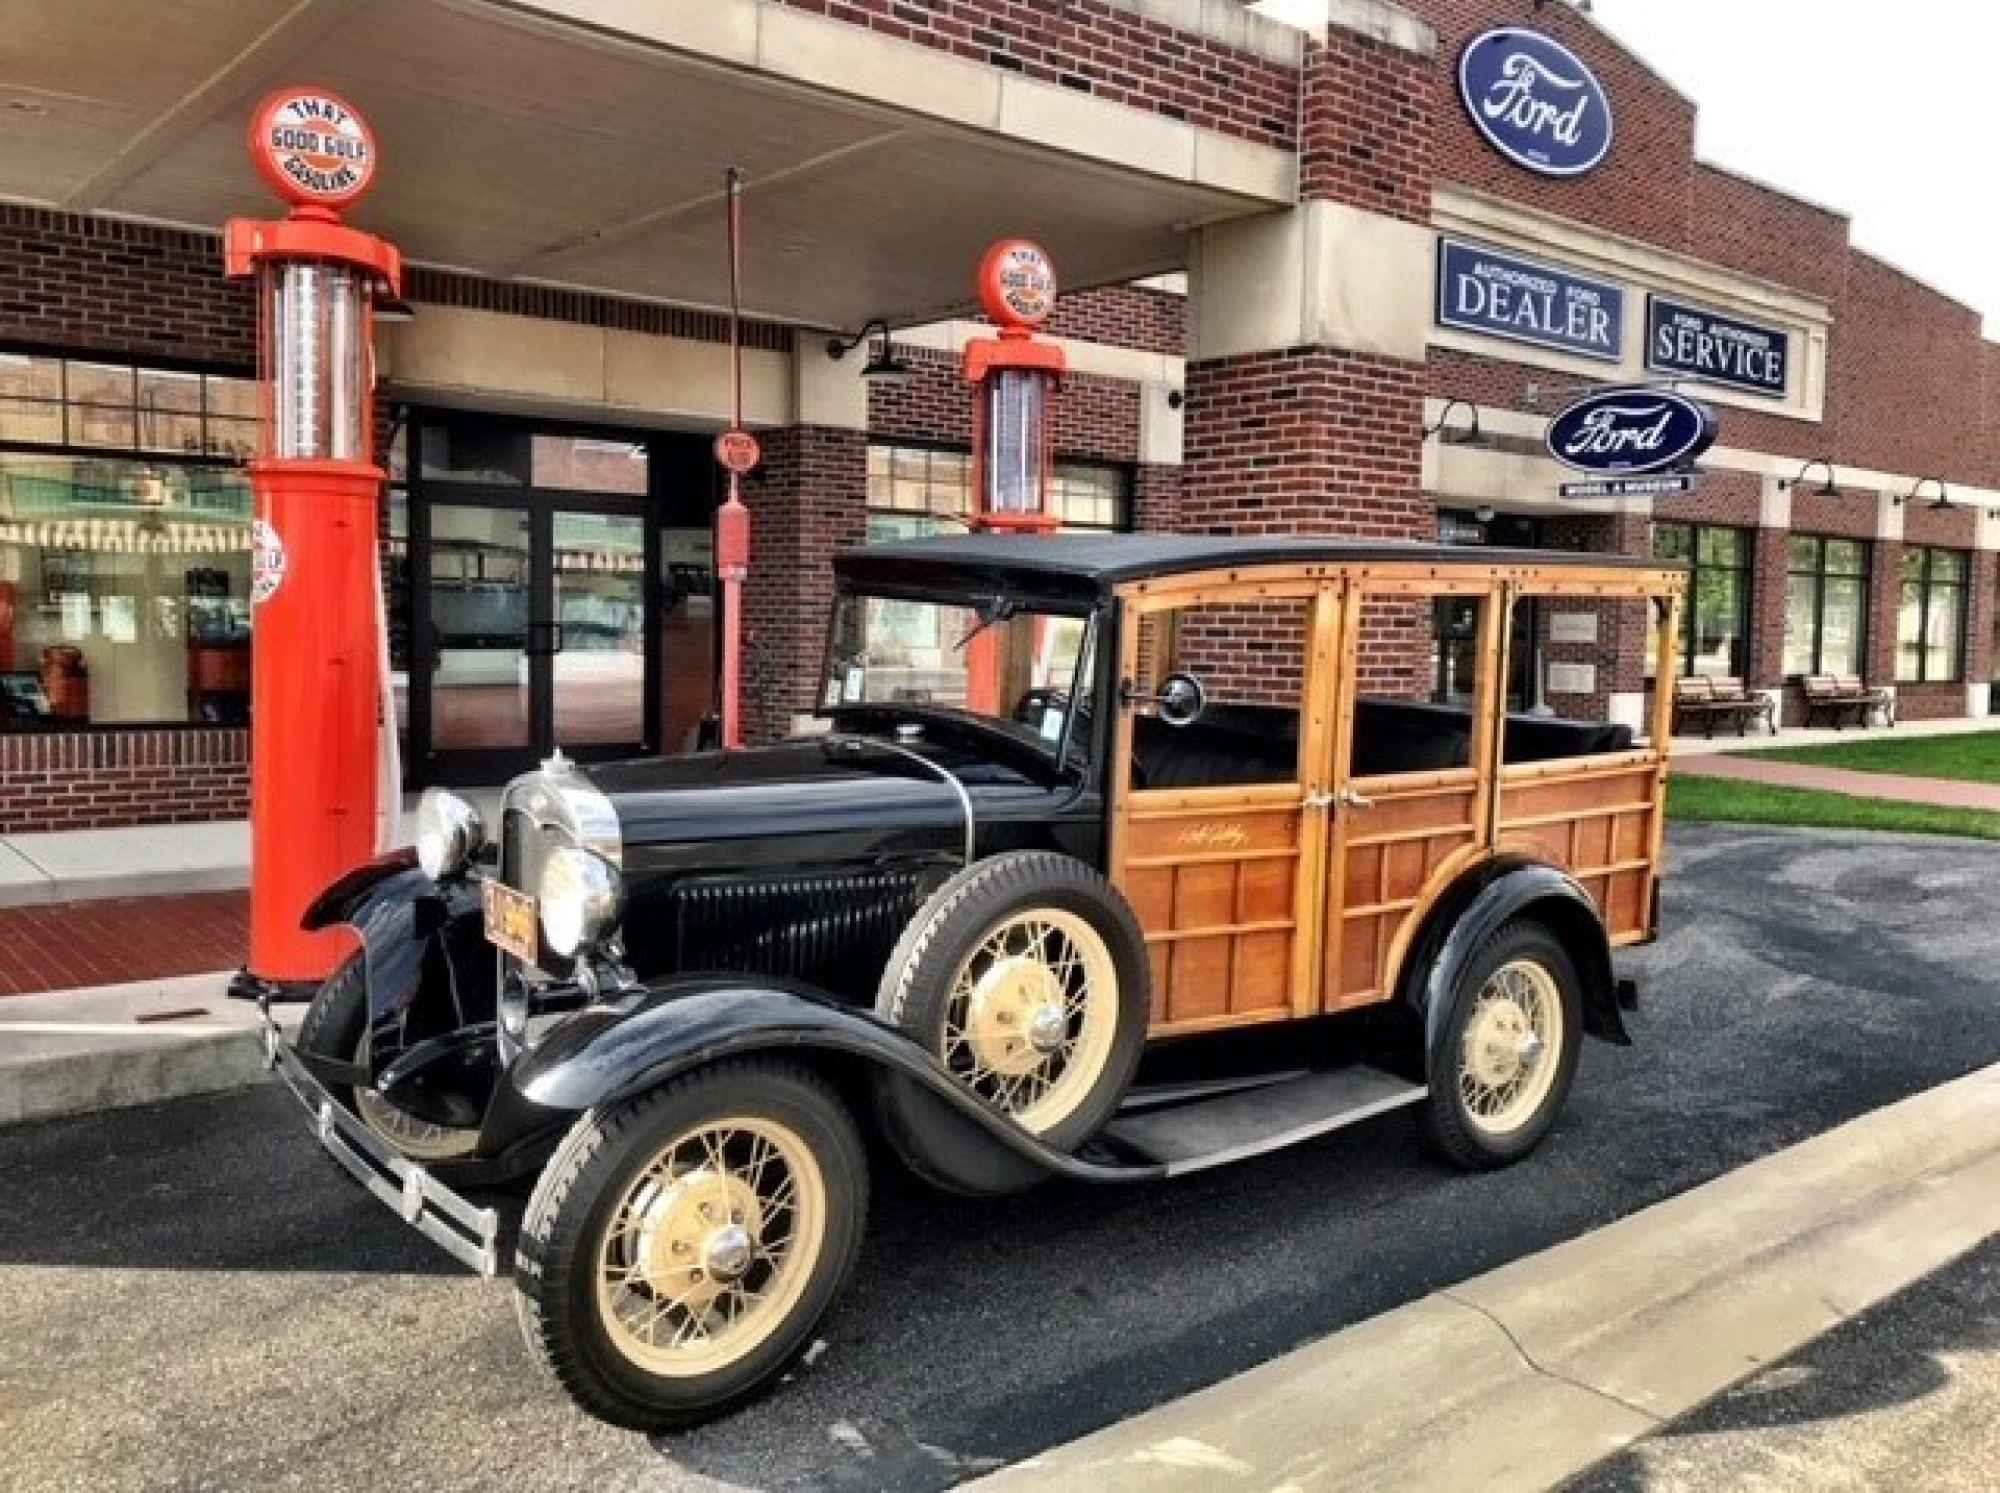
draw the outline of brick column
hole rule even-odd
[[[1435,508],[1421,493],[1421,435],[1430,290],[1431,118],[1407,101],[1431,96],[1436,36],[1427,25],[1382,0],[1357,0],[1306,50],[1298,207],[1286,213],[1214,226],[1199,233],[1191,254],[1190,350],[1179,522],[1184,531],[1208,533],[1320,533],[1418,540],[1435,538]],[[1383,610],[1362,624],[1380,635],[1369,656],[1388,671],[1380,686],[1404,692],[1428,688],[1429,632]]]
[[[831,559],[838,551],[861,543],[865,535],[866,435],[861,430],[805,425],[761,433],[765,462],[743,486],[752,519],[752,567],[745,600],[744,735],[751,744],[779,739],[789,733],[792,715],[812,709],[833,595]]]

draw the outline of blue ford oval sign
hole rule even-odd
[[[1715,441],[1718,423],[1711,408],[1672,391],[1644,388],[1613,388],[1596,391],[1572,403],[1551,422],[1546,435],[1547,449],[1556,460],[1576,470],[1593,474],[1649,473],[1689,467]]]
[[[1575,177],[1596,168],[1612,147],[1614,123],[1608,94],[1584,62],[1562,44],[1541,33],[1519,28],[1502,28],[1487,31],[1467,44],[1458,62],[1461,97],[1476,128],[1497,151],[1527,170],[1554,177]]]

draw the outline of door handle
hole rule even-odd
[[[1304,799],[1302,807],[1309,810],[1326,808],[1331,806],[1335,801],[1335,796],[1332,792],[1322,791],[1308,794]]]
[[[1350,787],[1341,789],[1334,799],[1343,807],[1354,810],[1368,810],[1375,807],[1375,801]]]

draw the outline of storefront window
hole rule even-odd
[[[241,468],[0,449],[0,730],[35,730],[85,725],[167,722],[242,723],[249,715],[249,600],[251,495],[247,474]]]
[[[867,487],[867,540],[871,543],[966,531],[972,507],[972,460],[965,451],[878,443],[869,448]],[[1050,498],[1065,531],[1115,531],[1130,528],[1130,472],[1120,466],[1084,463],[1058,463],[1054,475]]]
[[[1816,674],[1863,675],[1866,670],[1866,642],[1869,584],[1869,546],[1861,541],[1794,535],[1790,540],[1784,671],[1789,676]]]
[[[1690,602],[1682,610],[1682,629],[1678,647],[1682,674],[1739,677],[1745,674],[1750,591],[1751,534],[1749,530],[1656,522],[1653,532],[1654,557],[1688,565],[1691,571]],[[1647,655],[1649,675],[1658,654],[1655,638],[1649,638]]]
[[[1901,561],[1897,677],[1898,682],[1952,682],[1963,677],[1966,600],[1966,557],[1963,552],[1915,547],[1904,550]]]

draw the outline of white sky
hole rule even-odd
[[[2000,338],[2000,87],[1993,63],[2000,50],[2000,5],[1988,0],[1659,0],[1594,0],[1594,18],[1698,104],[1696,151],[1701,157],[1850,215],[1853,242],[1986,315],[1989,335]],[[1323,18],[1327,0],[1261,0],[1255,8],[1309,25],[1314,10]],[[1521,4],[1522,24],[1533,25],[1531,7]]]

